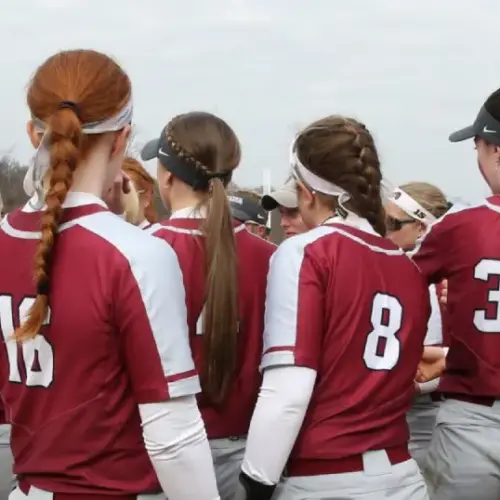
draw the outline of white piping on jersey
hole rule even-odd
[[[205,207],[201,206],[202,207],[186,207],[172,213],[168,220],[185,219],[196,219],[198,220],[206,218],[207,213]],[[153,234],[160,230],[166,230],[181,234],[184,234],[196,236],[203,236],[204,234],[200,229],[191,229],[181,228],[173,226],[169,226],[167,221],[166,225],[158,223],[154,224],[149,228],[144,231],[149,234]],[[233,231],[236,233],[247,228],[242,224],[235,227]]]
[[[20,230],[13,228],[10,224],[8,220],[8,215],[2,221],[0,226],[3,231],[10,236],[15,238],[24,239],[32,239],[37,240],[41,239],[41,231],[28,231]],[[74,226],[78,224],[81,220],[94,214],[83,216],[70,221],[59,226],[57,232],[61,232]]]
[[[62,205],[63,208],[73,208],[92,204],[96,204],[108,209],[108,207],[104,201],[96,196],[90,193],[70,191],[67,195]],[[38,203],[38,197],[36,192],[21,209],[22,212],[31,213],[38,211],[43,211],[47,208],[45,204],[41,209],[37,210],[33,207],[36,207]]]
[[[174,211],[169,218],[169,220],[180,219],[202,219],[206,218],[207,214],[207,210],[205,206],[190,206],[185,208]]]
[[[164,230],[171,231],[176,233],[192,235],[197,236],[202,236],[205,234],[201,230],[197,229],[188,229],[176,227],[174,226],[164,225],[157,223],[152,226],[144,230],[147,234],[153,234],[160,230]],[[233,232],[237,233],[243,230],[247,230],[243,223],[240,225],[235,227]]]
[[[485,205],[492,210],[496,212],[500,213],[500,207],[491,203],[487,200],[485,200]]]

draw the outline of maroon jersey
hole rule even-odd
[[[293,365],[311,368],[317,372],[316,384],[303,424],[290,459],[332,459],[361,454],[367,451],[405,445],[408,439],[406,415],[414,396],[414,377],[422,352],[430,310],[428,287],[414,263],[390,241],[375,234],[368,222],[351,214],[346,221],[337,217],[308,232],[285,241],[278,249],[272,261],[268,282],[264,354],[262,364],[264,368]]]
[[[238,270],[239,336],[239,353],[238,368],[233,385],[225,403],[217,409],[211,406],[201,393],[198,397],[199,406],[206,426],[209,439],[246,435],[257,397],[261,379],[258,369],[262,352],[262,342],[264,326],[264,314],[266,286],[270,258],[276,246],[248,232],[243,224],[236,224],[235,230]],[[203,237],[199,228],[204,219],[196,218],[198,213],[189,208],[175,213],[168,221],[152,226],[152,233],[170,244],[177,254],[183,274],[186,295],[191,346],[196,366],[200,371],[203,361],[203,320],[202,316],[205,294],[205,254]]]
[[[412,255],[429,282],[437,283],[444,278],[448,278],[447,316],[451,333],[450,349],[447,358],[447,367],[440,383],[440,390],[446,392],[500,398],[500,196],[492,196],[477,206],[451,210],[441,219],[430,227]]]
[[[174,252],[167,246],[109,212],[98,198],[88,194],[70,193],[66,201],[51,272],[50,309],[45,325],[36,337],[19,345],[11,338],[14,330],[33,302],[35,294],[33,268],[35,247],[39,238],[40,214],[27,207],[7,216],[0,225],[0,328],[4,341],[0,350],[0,390],[8,418],[12,423],[12,449],[14,456],[14,471],[32,485],[47,491],[70,494],[85,493],[116,495],[161,491],[143,442],[138,405],[165,401],[172,397],[195,394],[200,390],[188,344],[185,299],[180,269]]]

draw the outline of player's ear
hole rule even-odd
[[[500,146],[496,145],[494,147],[495,160],[498,167],[499,166],[500,168]]]
[[[311,207],[314,205],[316,198],[314,194],[305,184],[298,180],[296,182],[298,196],[306,206],[310,206]]]
[[[36,149],[39,147],[41,140],[42,135],[38,132],[36,130],[35,124],[33,120],[29,120],[27,123],[26,128],[27,133],[31,143],[34,148]]]

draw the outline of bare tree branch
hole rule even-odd
[[[6,155],[0,158],[0,192],[4,205],[4,211],[9,212],[23,205],[28,199],[28,197],[24,191],[23,183],[28,167],[22,165],[11,157]]]

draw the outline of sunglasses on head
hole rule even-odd
[[[386,222],[386,226],[388,231],[399,231],[406,225],[412,223],[417,222],[416,220],[411,218],[405,219],[398,219],[388,216],[387,215]]]

